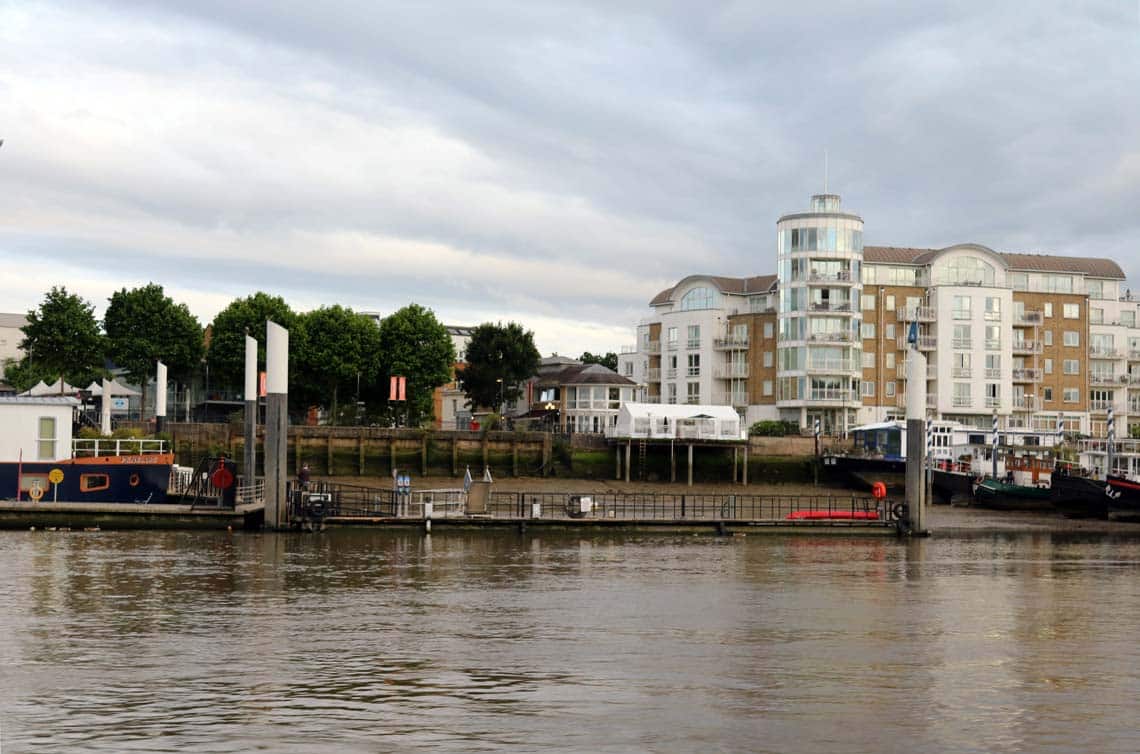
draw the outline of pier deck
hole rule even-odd
[[[232,508],[175,504],[97,503],[44,503],[4,501],[0,503],[0,529],[57,528],[85,529],[92,528],[119,529],[236,529],[260,526],[264,510],[264,503],[242,504]]]

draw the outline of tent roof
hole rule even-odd
[[[24,397],[31,396],[65,395],[79,392],[77,388],[63,381],[61,390],[62,377],[49,385],[41,381],[35,386],[19,395]]]
[[[889,421],[885,422],[882,422],[858,426],[851,429],[852,432],[859,431],[870,431],[882,429],[901,429],[905,426],[902,422],[894,421]]]
[[[110,380],[110,395],[125,395],[127,396],[140,395],[140,392],[124,385],[115,380]],[[87,388],[91,395],[97,397],[103,395],[102,383],[94,380]]]
[[[631,416],[642,416],[665,417],[673,419],[708,418],[739,421],[739,415],[733,407],[720,405],[662,404],[628,402],[621,405],[622,409],[628,411]]]

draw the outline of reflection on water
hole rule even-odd
[[[489,751],[494,750],[859,752],[1140,750],[1133,720],[1140,664],[1140,540],[1026,535],[904,542],[883,539],[620,535],[410,534],[346,531],[304,536],[250,536],[192,533],[7,533],[0,536],[0,742],[3,751]]]

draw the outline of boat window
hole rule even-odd
[[[105,490],[109,488],[109,475],[105,474],[82,474],[80,478],[80,492],[89,492]]]
[[[53,417],[39,417],[38,422],[38,446],[37,450],[38,454],[38,460],[45,460],[50,461],[56,459],[56,419]]]

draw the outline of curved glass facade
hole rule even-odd
[[[717,304],[717,293],[712,287],[699,287],[691,290],[685,294],[681,301],[680,307],[682,311],[708,309],[715,308]]]

